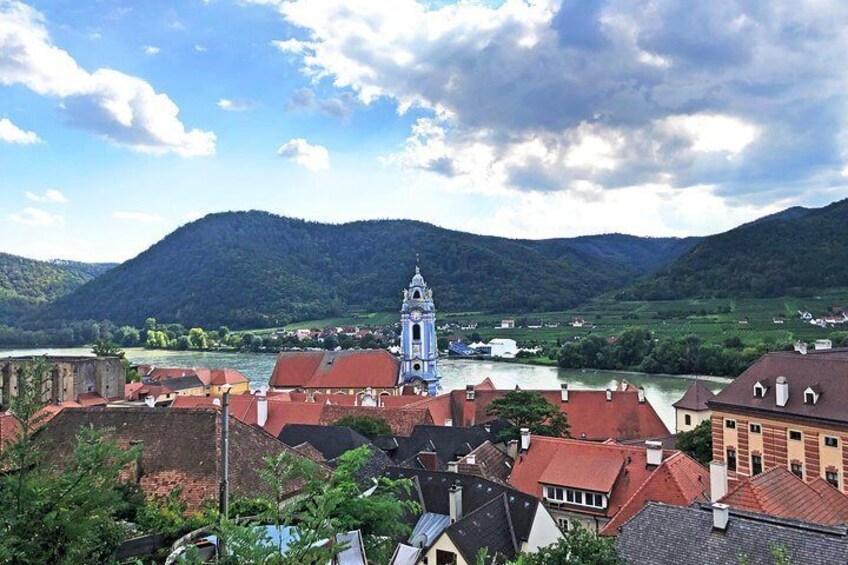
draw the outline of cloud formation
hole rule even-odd
[[[231,99],[221,98],[217,104],[220,109],[227,111],[242,111],[249,110],[255,107],[255,102],[247,99]]]
[[[48,189],[41,195],[28,191],[25,194],[28,199],[34,202],[43,203],[58,203],[62,204],[68,202],[68,200],[62,192],[55,189]]]
[[[136,151],[155,154],[175,153],[185,157],[210,155],[214,153],[216,140],[214,133],[195,129],[188,130],[178,118],[179,108],[167,95],[156,92],[152,86],[143,80],[111,69],[99,69],[91,73],[80,67],[70,54],[54,45],[47,30],[44,17],[31,7],[18,1],[0,0],[0,83],[7,85],[20,84],[40,95],[62,98],[62,111],[69,123]]]
[[[37,134],[33,132],[24,130],[18,127],[7,118],[2,118],[0,121],[0,142],[28,145],[33,144],[40,143],[41,141]]]
[[[848,36],[844,31],[848,4],[834,0],[790,2],[725,0],[699,3],[658,0],[646,6],[623,0],[506,0],[502,3],[466,2],[430,5],[413,0],[254,0],[275,6],[284,19],[303,33],[297,38],[274,42],[275,47],[301,60],[303,72],[314,81],[327,80],[340,89],[352,91],[366,105],[382,97],[394,101],[400,114],[417,107],[431,114],[417,121],[404,148],[387,160],[439,175],[457,186],[485,192],[565,192],[580,197],[603,190],[640,186],[657,197],[667,189],[707,190],[721,198],[760,204],[795,195],[814,184],[825,187],[844,182],[848,150],[846,123],[848,68],[843,62]]]
[[[31,207],[27,207],[19,213],[10,215],[11,221],[21,224],[33,227],[53,227],[63,225],[64,221],[63,217],[57,214],[53,214],[37,208]]]
[[[328,150],[324,147],[320,145],[311,145],[305,139],[295,138],[290,140],[278,148],[277,155],[286,159],[291,160],[303,167],[309,170],[314,171],[326,170],[330,168],[329,155]]]

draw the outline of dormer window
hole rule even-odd
[[[810,405],[815,405],[820,397],[820,391],[815,387],[808,387],[804,392],[804,403]]]
[[[764,398],[767,390],[767,387],[760,382],[756,382],[753,388],[753,392],[754,398]]]

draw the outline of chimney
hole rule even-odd
[[[562,403],[566,403],[569,401],[569,397],[568,384],[566,383],[562,383],[561,386],[561,401]]]
[[[663,457],[662,443],[659,441],[654,441],[650,440],[645,442],[646,448],[647,466],[658,466],[662,463]]]
[[[531,440],[531,436],[529,428],[520,428],[520,447],[522,452],[528,451],[530,446]]]
[[[794,350],[802,355],[806,355],[807,353],[807,348],[808,346],[806,342],[799,340],[795,342],[794,346]]]
[[[608,388],[605,392],[607,401],[611,401],[612,399],[612,390]]]
[[[640,386],[637,390],[637,395],[639,404],[640,403],[645,403],[646,399],[644,387]]]
[[[471,465],[475,465],[476,463],[476,455],[474,454],[469,454],[465,459],[465,463]]]
[[[429,451],[423,451],[418,454],[418,459],[421,464],[426,470],[431,471],[437,471],[437,456],[435,452]]]
[[[153,408],[155,405],[155,397],[153,396],[148,394],[144,400],[147,407]]]
[[[507,443],[507,454],[511,459],[516,459],[518,455],[518,440],[509,440]]]
[[[723,498],[727,493],[727,471],[725,463],[721,461],[712,461],[710,464],[710,490],[711,494],[710,498],[711,502],[715,502]]]
[[[476,392],[474,388],[474,385],[468,384],[470,385],[466,385],[466,400],[469,401],[474,401]]]
[[[264,427],[267,421],[268,417],[267,387],[262,386],[256,394],[257,398],[256,402],[257,410],[257,425],[260,427]]]
[[[453,473],[458,473],[458,462],[456,461],[451,461],[447,463],[447,471]]]
[[[454,523],[462,518],[462,487],[460,484],[451,485],[449,492],[449,506],[451,523]]]
[[[729,519],[729,506],[721,503],[712,503],[713,519],[713,527],[715,530],[726,531]]]
[[[783,376],[779,376],[776,380],[776,404],[781,407],[785,407],[788,401],[789,397],[789,392],[788,383],[787,379]]]
[[[214,398],[212,402],[213,405],[216,406],[221,406],[221,402],[219,398]]]

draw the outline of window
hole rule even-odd
[[[569,529],[569,520],[565,518],[561,517],[557,517],[557,524],[560,530],[566,533]]]
[[[547,486],[545,489],[545,498],[547,501],[559,504],[564,502],[570,504],[593,507],[594,508],[605,508],[605,503],[604,496],[600,494],[558,487]]]
[[[554,487],[546,487],[546,498],[549,500],[556,501],[560,502],[564,500],[564,490],[560,488]]]
[[[789,433],[789,439],[795,441],[801,441],[802,439],[802,432],[797,430],[790,430]]]
[[[691,419],[691,415],[687,414],[684,417],[685,425],[689,426],[692,423]]]
[[[757,475],[763,473],[763,468],[762,457],[759,455],[751,455],[751,471],[752,475]]]
[[[803,467],[801,463],[797,463],[793,462],[792,464],[791,462],[790,468],[791,472],[800,478],[803,479]]]
[[[815,404],[816,400],[816,396],[814,392],[810,391],[806,391],[808,392],[805,392],[805,404]]]
[[[413,299],[419,299],[421,298],[421,294],[419,290],[415,290],[413,294]]]
[[[737,465],[736,450],[733,448],[728,448],[726,452],[726,463],[728,471],[736,471]]]
[[[422,340],[421,339],[421,326],[418,324],[414,324],[412,327],[412,339],[418,341]]]
[[[761,433],[761,424],[752,423],[749,425],[749,429],[750,433],[753,433],[757,434]]]
[[[447,551],[441,550],[437,550],[436,555],[436,565],[457,565],[457,557],[455,553]]]
[[[830,447],[838,447],[838,439],[835,437],[829,436],[825,436],[824,438],[824,442],[825,446]]]
[[[834,487],[839,489],[839,475],[837,471],[826,471],[826,481]]]
[[[729,429],[736,429],[736,421],[734,420],[729,419],[725,419],[725,427]]]
[[[754,386],[754,397],[757,398],[764,398],[765,394],[765,389],[759,383]]]

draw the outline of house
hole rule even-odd
[[[318,391],[330,394],[341,393],[355,395],[362,395],[369,389],[379,395],[392,395],[400,393],[400,360],[385,350],[349,350],[345,351],[310,351],[284,352],[279,355],[269,383],[273,391],[291,391],[295,390]]]
[[[81,395],[96,395],[106,400],[118,400],[122,398],[126,381],[124,368],[119,357],[91,357],[45,356],[43,357],[17,357],[0,359],[0,409],[8,407],[11,401],[17,394],[19,376],[24,367],[37,359],[43,359],[51,368],[49,378],[50,386],[46,387],[43,399],[45,403],[60,404],[66,402],[78,402]]]
[[[458,460],[457,471],[465,474],[478,476],[494,482],[506,484],[513,467],[513,460],[500,445],[487,440]]]
[[[611,442],[600,443],[569,439],[533,436],[525,428],[521,435],[520,448],[508,483],[519,490],[542,500],[561,528],[567,531],[575,522],[596,533],[616,535],[618,525],[639,511],[647,501],[657,501],[687,505],[698,499],[709,500],[710,484],[708,471],[684,453],[664,451],[660,443],[650,441],[642,446],[627,446]]]
[[[585,326],[586,325],[586,321],[584,318],[580,317],[574,317],[571,321],[571,326],[577,328],[581,328]]]
[[[298,341],[303,341],[309,339],[311,339],[312,335],[312,330],[305,328],[295,329],[295,336]]]
[[[368,439],[350,428],[330,425],[286,424],[277,437],[281,441],[292,448],[306,443],[315,448],[326,461],[334,460],[346,452],[371,443]]]
[[[673,565],[693,563],[712,565],[747,563],[751,565],[772,565],[779,562],[824,565],[844,565],[848,560],[848,528],[844,526],[825,526],[731,509],[722,504],[709,505],[701,504],[686,507],[655,503],[650,503],[622,527],[616,541],[616,547],[619,557],[630,565]],[[786,554],[787,560],[779,561],[774,557],[776,552]]]
[[[422,512],[419,516],[409,516],[409,524],[413,529],[410,537],[396,553],[392,563],[400,565],[399,557],[417,553],[414,563],[474,565],[479,551],[483,548],[488,548],[487,564],[515,559],[520,553],[532,553],[559,540],[562,536],[549,512],[537,499],[509,487],[474,476],[450,472],[438,472],[391,467],[386,469],[385,476],[391,479],[411,479],[414,486],[411,496],[421,506]]]
[[[217,501],[219,494],[222,429],[220,411],[213,409],[150,409],[145,407],[99,408],[65,408],[50,421],[47,426],[36,434],[35,440],[44,446],[52,462],[60,465],[73,456],[74,439],[82,428],[89,427],[100,430],[123,446],[142,445],[141,459],[135,468],[126,470],[127,478],[135,481],[148,497],[165,497],[177,488],[181,489],[180,497],[190,511],[198,510],[205,504]],[[229,424],[230,459],[229,466],[230,489],[234,496],[253,496],[269,489],[259,473],[265,466],[265,458],[286,452],[303,457],[260,428],[247,425],[232,417]],[[294,496],[302,485],[294,482],[284,487],[286,495]]]
[[[150,406],[167,406],[171,404],[177,396],[179,396],[177,392],[163,385],[158,384],[130,383],[125,386],[125,395],[124,399],[130,402],[143,402]]]
[[[724,470],[730,487],[745,478],[775,467],[785,468],[807,481],[820,477],[844,492],[848,492],[845,478],[848,462],[842,455],[848,438],[848,389],[845,385],[845,377],[848,372],[848,349],[832,349],[802,353],[780,351],[766,354],[706,403],[711,411],[714,464]]]
[[[676,402],[672,405],[675,409],[676,431],[677,433],[690,431],[699,425],[704,421],[710,419],[710,411],[706,402],[715,396],[713,392],[700,380],[696,379],[689,387],[681,399]]]
[[[230,394],[242,394],[250,391],[250,383],[248,378],[240,372],[234,369],[187,368],[177,367],[157,367],[149,365],[139,365],[138,370],[143,382],[150,384],[161,384],[176,391],[180,391],[180,395],[200,396],[205,395],[222,396],[222,386],[231,385]],[[196,379],[200,384],[193,380],[186,380],[185,383],[192,382],[195,386],[180,385],[175,382],[181,379]]]
[[[820,350],[827,350],[832,349],[832,341],[828,339],[815,340],[814,344],[815,350],[819,351]]]
[[[442,471],[448,469],[451,463],[455,464],[461,459],[486,442],[497,444],[505,450],[505,446],[498,439],[499,432],[503,430],[506,424],[502,422],[472,427],[449,427],[434,425],[416,425],[409,436],[379,437],[374,441],[398,466]]]
[[[533,390],[549,403],[563,411],[567,416],[572,437],[596,441],[613,440],[633,440],[669,436],[670,432],[645,396],[644,392],[623,380],[614,390],[571,390],[566,382],[562,384],[560,390]],[[488,423],[496,418],[487,412],[492,402],[505,396],[511,390],[495,389],[490,380],[476,385],[467,385],[465,390],[455,390],[426,401],[432,413],[450,414],[452,426],[471,426]]]
[[[505,319],[501,320],[499,328],[502,329],[511,329],[515,328],[515,320],[511,319]]]
[[[516,341],[512,339],[500,338],[494,338],[488,342],[487,346],[489,349],[489,353],[487,353],[493,357],[508,358],[513,358],[518,354],[518,349]]]
[[[769,470],[739,483],[733,490],[717,501],[727,505],[732,509],[829,526],[848,525],[848,497],[821,478],[817,478],[808,483],[782,467],[774,467]]]
[[[543,323],[542,320],[538,319],[527,320],[527,328],[532,329],[538,329],[543,327]]]

